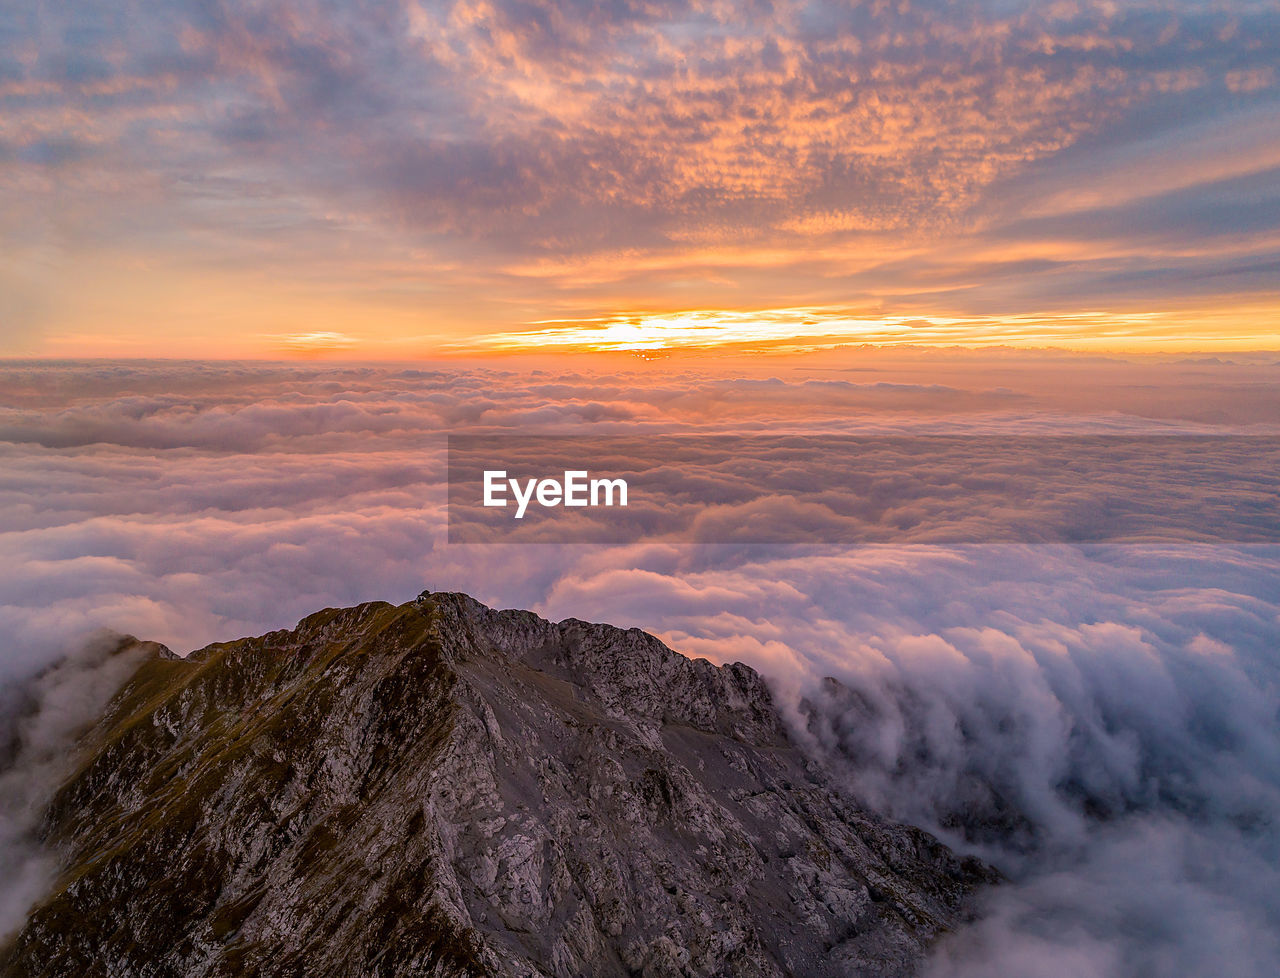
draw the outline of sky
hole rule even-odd
[[[178,0],[172,3],[0,0],[0,356],[402,359],[551,351],[795,350],[843,343],[1009,345],[1112,351],[1276,349],[1280,314],[1280,2],[1244,0],[888,2],[564,0],[340,0]]]
[[[938,948],[928,978],[1076,973],[1084,978],[1280,974],[1280,671],[1280,549],[1224,534],[1211,546],[1166,535],[1128,546],[998,543],[838,546],[822,537],[690,545],[640,536],[618,546],[450,544],[445,434],[736,435],[1197,436],[1278,437],[1280,422],[1280,0],[868,0],[384,0],[0,0],[0,741],[26,744],[0,774],[33,790],[0,796],[0,866],[25,895],[0,906],[1,932],[48,879],[48,852],[28,846],[53,760],[120,680],[104,629],[167,643],[177,651],[285,626],[320,608],[457,588],[495,605],[642,627],[689,655],[748,662],[766,674],[794,729],[868,803],[994,861],[1012,880],[987,898],[981,921]],[[1255,492],[1275,468],[1222,455],[1179,472],[1212,505],[1243,512],[1219,487]],[[964,464],[917,471],[923,506],[993,515]],[[721,504],[741,488],[726,466],[682,473]],[[1016,510],[1031,528],[1059,512],[1044,496]],[[992,839],[981,821],[1012,812],[1021,828]],[[1172,483],[1143,498],[1151,512],[1171,516]],[[1114,479],[1146,490],[1121,455]],[[1067,465],[1043,486],[1080,480]]]

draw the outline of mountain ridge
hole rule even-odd
[[[645,632],[569,619],[556,624],[522,611],[495,611],[463,594],[427,592],[403,606],[376,602],[309,615],[296,628],[209,646],[183,659],[152,649],[84,743],[79,764],[50,803],[42,832],[64,857],[64,873],[0,956],[4,975],[632,975],[904,975],[913,973],[932,940],[963,919],[966,895],[995,876],[975,860],[961,860],[926,833],[859,811],[792,742],[763,679],[748,666],[685,658]]]

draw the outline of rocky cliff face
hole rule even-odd
[[[50,805],[44,832],[64,856],[65,873],[0,957],[12,976],[455,975],[905,975],[913,972],[930,940],[957,921],[966,892],[989,876],[979,864],[959,859],[925,833],[859,812],[790,742],[760,676],[741,664],[719,667],[674,653],[648,634],[570,620],[555,624],[525,612],[492,611],[462,594],[428,594],[400,608],[378,603],[314,614],[292,630],[209,647],[183,660],[154,652],[125,685],[85,744],[84,760]]]

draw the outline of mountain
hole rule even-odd
[[[677,654],[647,633],[569,619],[555,624],[523,611],[494,611],[462,594],[426,593],[408,605],[373,603],[311,615],[292,630],[210,646],[183,658],[154,650],[118,692],[44,816],[43,835],[63,856],[63,875],[0,955],[0,973],[10,976],[271,976],[904,975],[913,973],[931,941],[961,920],[966,895],[994,875],[977,861],[960,859],[926,833],[859,810],[791,740],[761,676],[741,663],[719,667]]]

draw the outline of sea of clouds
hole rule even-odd
[[[155,639],[183,652],[210,642],[289,625],[318,608],[374,599],[405,601],[423,589],[463,590],[490,604],[643,627],[687,654],[752,664],[766,674],[798,733],[868,805],[924,826],[995,863],[1011,880],[985,896],[981,921],[943,941],[928,968],[932,978],[991,974],[1107,976],[1276,975],[1280,964],[1280,546],[1218,543],[890,545],[857,547],[814,544],[449,545],[446,541],[446,433],[662,434],[1069,433],[1277,434],[1275,363],[1087,363],[1088,386],[1045,382],[1083,369],[1079,363],[1005,357],[964,370],[914,363],[835,371],[660,367],[560,370],[144,363],[0,366],[0,688],[7,807],[0,811],[0,867],[24,884],[0,911],[0,931],[16,925],[52,869],[31,838],[41,799],[56,781],[66,742],[94,716],[127,667],[102,630]]]

